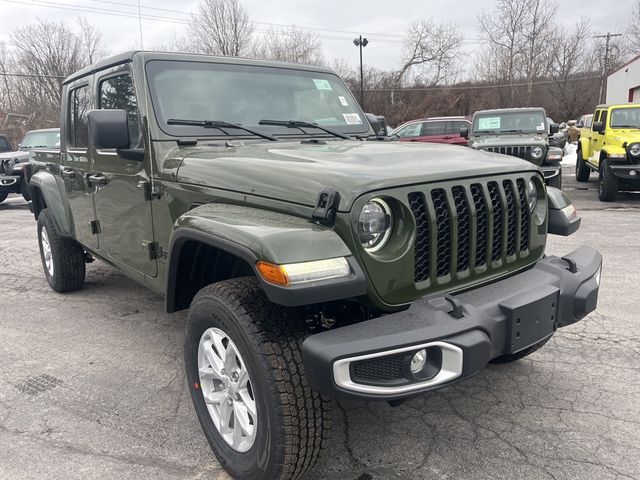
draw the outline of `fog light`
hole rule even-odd
[[[416,352],[411,359],[410,366],[410,370],[412,374],[416,374],[422,371],[426,364],[427,356],[426,348]]]
[[[637,175],[637,171],[636,170],[632,170],[629,172],[630,176],[635,176]]]

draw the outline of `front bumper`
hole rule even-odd
[[[0,175],[0,192],[7,192],[12,193],[19,192],[20,188],[21,176],[17,175]]]
[[[625,164],[621,165],[611,164],[610,168],[613,174],[618,178],[628,183],[636,183],[640,186],[640,165],[633,165]]]
[[[600,279],[602,256],[592,248],[584,246],[564,257],[547,257],[528,270],[492,284],[452,296],[422,299],[413,303],[407,310],[313,335],[304,340],[302,347],[305,369],[309,383],[314,389],[330,395],[368,400],[387,400],[400,398],[442,387],[469,377],[481,370],[490,360],[504,354],[517,353],[552,335],[556,329],[577,322],[596,308]],[[424,372],[411,374],[410,360],[414,353],[424,348],[428,358]]]
[[[562,165],[559,164],[555,165],[542,165],[540,168],[543,174],[545,180],[549,180],[550,179],[561,175],[561,166]]]

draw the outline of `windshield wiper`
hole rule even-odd
[[[509,129],[505,130],[501,130],[501,133],[525,133],[525,130],[519,129]]]
[[[280,126],[284,126],[288,128],[315,128],[340,138],[345,139],[351,139],[351,137],[335,130],[324,127],[317,124],[304,121],[294,120],[270,120],[260,120],[258,125]]]
[[[495,130],[477,130],[472,133],[475,134],[492,133],[497,133],[497,131]]]
[[[197,120],[175,119],[170,119],[166,121],[168,125],[176,125],[199,126],[206,128],[214,128],[219,130],[225,134],[230,135],[225,129],[236,128],[245,131],[249,133],[271,141],[277,141],[278,138],[265,132],[258,131],[241,125],[222,121],[212,120]]]

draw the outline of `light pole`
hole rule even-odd
[[[363,75],[363,64],[362,49],[367,46],[368,42],[367,38],[363,38],[360,34],[359,37],[354,39],[353,42],[355,46],[359,47],[360,63],[360,100],[361,108],[364,109],[364,98]]]

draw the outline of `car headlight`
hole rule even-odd
[[[635,143],[631,145],[630,144],[629,150],[628,150],[630,154],[631,155],[635,157],[640,156],[640,143]]]
[[[358,225],[358,234],[360,242],[367,252],[375,252],[381,249],[388,242],[392,229],[392,213],[388,204],[383,200],[379,198],[375,198],[365,204],[359,216]]]
[[[531,153],[532,158],[537,159],[541,159],[544,154],[544,151],[542,147],[538,146],[532,148]]]
[[[526,192],[527,200],[529,207],[530,211],[533,212],[537,204],[538,196],[538,189],[535,182],[532,179],[528,182]]]

